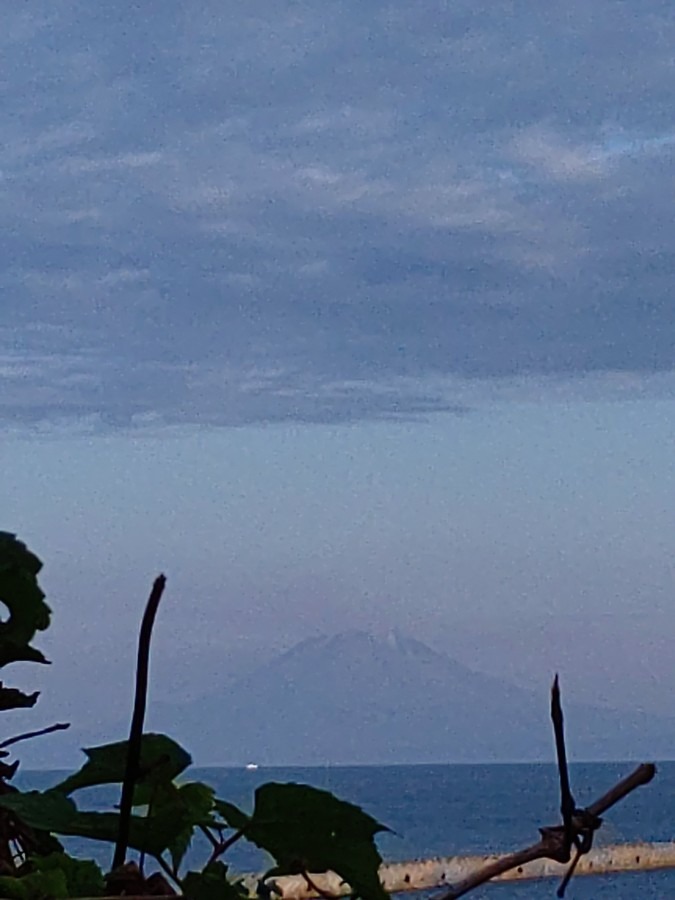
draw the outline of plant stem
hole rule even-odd
[[[155,579],[142,621],[139,636],[134,706],[130,730],[125,776],[121,792],[119,831],[112,864],[113,870],[124,864],[128,845],[134,788],[138,773],[144,721],[147,698],[150,644],[155,617],[166,583],[166,577],[162,574]]]
[[[214,849],[220,847],[221,842],[216,838],[206,826],[200,825],[199,827],[202,832],[207,838],[211,844]]]
[[[183,887],[181,881],[177,875],[163,858],[160,854],[154,857],[154,858],[160,866],[166,875],[179,889],[182,893]]]
[[[227,839],[223,841],[215,843],[210,857],[207,863],[209,865],[217,860],[221,856],[236,842],[245,835],[245,829],[240,829]]]
[[[57,723],[39,730],[23,733],[4,740],[0,742],[0,748],[3,749],[21,741],[63,730],[70,728],[70,723]]]
[[[573,839],[573,831],[572,820],[576,807],[570,785],[564,731],[564,720],[560,696],[559,679],[556,673],[551,692],[551,715],[554,731],[559,776],[561,801],[560,811],[562,816],[566,842],[570,849]]]

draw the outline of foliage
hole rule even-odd
[[[139,769],[136,782],[138,791],[144,788],[151,791],[156,787],[170,782],[184,771],[192,762],[190,755],[174,741],[165,735],[157,734],[144,734],[142,742]],[[124,778],[128,740],[83,750],[88,759],[81,769],[56,786],[56,790],[69,794],[81,788],[106,784],[121,783]]]
[[[44,601],[44,594],[37,583],[37,576],[42,566],[40,560],[25,547],[13,534],[0,532],[0,597],[10,612],[8,620],[0,624],[0,667],[15,661],[47,662],[42,653],[30,645],[37,631],[46,629],[50,621],[50,610]]]
[[[43,654],[30,644],[37,633],[47,628],[50,621],[50,610],[44,601],[44,594],[38,585],[37,576],[42,566],[39,559],[13,534],[0,531],[0,600],[7,608],[9,615],[5,621],[0,622],[0,668],[17,661],[47,662]],[[0,681],[0,710],[31,707],[36,703],[39,693],[27,694],[13,688],[6,688]]]
[[[246,889],[238,882],[232,882],[228,877],[228,867],[220,861],[215,861],[207,864],[201,872],[189,871],[182,881],[184,895],[190,900],[240,900],[248,895]]]
[[[0,805],[12,811],[27,825],[64,836],[73,836],[112,843],[116,841],[119,828],[119,814],[115,812],[92,812],[79,810],[74,801],[54,789],[42,792],[13,793],[0,797]],[[130,847],[157,857],[171,846],[190,823],[190,817],[181,818],[172,807],[159,814],[152,813],[146,816],[133,816],[130,837]]]
[[[374,842],[375,834],[387,829],[356,806],[336,798],[328,792],[304,785],[267,783],[255,791],[255,808],[249,823],[244,829],[247,838],[269,853],[278,863],[269,874],[279,875],[312,872],[336,871],[350,885],[356,895],[374,900],[387,896],[380,883],[377,873],[382,860]]]
[[[75,859],[64,852],[56,852],[46,856],[29,858],[26,875],[0,877],[0,896],[22,900],[39,900],[46,897],[60,898],[79,897],[96,897],[104,895],[105,883],[103,874],[97,864],[92,861]]]
[[[281,874],[334,871],[350,884],[354,896],[369,900],[387,900],[377,874],[381,861],[374,836],[386,828],[360,809],[325,792],[302,784],[264,784],[256,790],[253,812],[249,815],[224,799],[217,798],[212,788],[199,782],[175,783],[192,762],[188,753],[167,735],[146,733],[141,738],[139,763],[128,780],[129,740],[85,749],[87,760],[81,768],[47,791],[20,792],[6,783],[17,767],[0,763],[0,833],[9,835],[3,846],[0,840],[0,872],[0,896],[23,900],[43,900],[100,895],[106,891],[157,893],[157,883],[143,877],[142,868],[133,867],[133,892],[123,886],[129,865],[109,873],[106,880],[94,862],[74,859],[65,854],[54,836],[74,836],[112,843],[119,839],[121,814],[117,811],[88,811],[78,807],[78,792],[85,788],[113,784],[133,784],[133,813],[130,820],[128,846],[154,859],[186,897],[196,900],[238,900],[248,892],[220,859],[235,842],[246,839],[270,854],[276,864],[262,879]],[[49,625],[50,612],[36,578],[42,563],[14,535],[0,532],[0,598],[7,606],[11,617],[0,625],[0,666],[20,660],[46,662],[41,653],[30,645],[36,633]],[[185,856],[197,831],[207,837],[212,851],[201,871],[180,872]],[[0,709],[34,705],[38,697],[0,686]]]
[[[196,829],[202,829],[211,835],[213,848],[233,843],[219,837],[228,829],[249,840],[270,854],[276,863],[267,876],[333,870],[350,884],[355,894],[367,900],[383,900],[386,896],[376,875],[381,859],[374,842],[374,836],[386,828],[353,804],[339,800],[329,793],[306,785],[269,783],[257,788],[253,813],[249,816],[230,803],[216,799],[211,788],[196,781],[181,785],[168,781],[156,783],[154,797],[145,816],[133,815],[129,845],[158,859],[168,855],[165,865],[176,876]],[[64,784],[71,786],[71,778],[46,792],[13,793],[0,797],[0,806],[12,811],[27,825],[62,835],[112,842],[116,840],[119,822],[119,813],[79,811],[73,799],[61,790]],[[126,741],[95,749],[112,762],[115,753],[123,763]],[[206,867],[202,890],[223,876],[223,869]],[[101,769],[100,781],[86,778],[86,787],[110,783],[110,769]],[[145,735],[151,742],[163,736]],[[197,883],[193,874],[190,882],[194,887]]]

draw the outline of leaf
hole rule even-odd
[[[8,764],[0,760],[0,778],[9,781],[14,777],[19,766],[19,760],[15,760],[12,764]],[[6,751],[2,751],[2,758],[7,755]]]
[[[355,895],[367,900],[385,900],[388,896],[379,879],[378,870],[382,860],[374,841],[375,834],[389,830],[358,807],[338,799],[328,792],[304,785],[267,783],[256,790],[254,814],[246,830],[246,837],[273,856],[278,865],[271,874],[290,874],[302,872],[321,872],[332,870],[348,882]]]
[[[105,883],[101,870],[93,861],[77,860],[60,851],[43,857],[31,857],[29,861],[30,871],[26,874],[19,877],[13,876],[0,876],[0,896],[17,900],[63,900],[70,897],[88,897],[103,896],[105,889]]]
[[[227,825],[230,828],[237,831],[244,830],[249,824],[251,820],[250,817],[233,804],[227,801],[221,800],[216,798],[214,801],[214,809]]]
[[[178,786],[171,784],[160,789],[152,805],[152,812],[159,817],[171,817],[176,821],[180,820],[185,824],[167,848],[171,855],[174,868],[178,869],[191,843],[195,829],[199,826],[212,826],[217,824],[213,816],[214,802],[214,790],[200,782],[191,782]]]
[[[227,877],[228,866],[219,861],[208,864],[202,872],[189,871],[182,880],[183,896],[189,900],[241,900],[249,894],[241,884],[229,881]]]
[[[39,692],[35,692],[31,694],[26,694],[15,688],[8,688],[0,681],[0,711],[22,708],[30,708],[34,706],[39,696]]]
[[[60,792],[51,790],[44,792],[33,791],[29,792],[19,792],[0,795],[0,805],[16,813],[23,822],[33,828],[59,833],[61,827],[70,822],[73,816],[77,811],[74,803]]]
[[[7,898],[10,900],[28,900],[29,894],[28,888],[23,879],[12,876],[0,876],[0,897]]]
[[[37,581],[37,576],[42,567],[41,561],[13,534],[0,531],[0,600],[9,610],[9,619],[0,623],[0,667],[16,661],[48,662],[42,653],[29,645],[37,631],[45,630],[49,625],[51,612],[44,600],[44,594]]]
[[[118,742],[84,749],[88,760],[80,770],[67,778],[53,789],[68,795],[81,788],[99,785],[124,782],[129,741]],[[190,755],[178,744],[166,735],[161,734],[147,733],[142,736],[138,784],[152,786],[169,783],[189,766],[192,761]],[[148,799],[137,799],[136,805],[143,805]]]
[[[66,900],[69,896],[68,887],[65,873],[59,869],[45,872],[34,872],[21,877],[7,876],[0,877],[0,896],[12,900]]]
[[[83,812],[78,810],[73,800],[55,789],[43,792],[14,793],[0,796],[0,805],[11,810],[26,824],[34,828],[62,835],[74,836],[114,843],[117,839],[119,828],[119,815],[115,813]],[[145,817],[131,816],[129,846],[157,857],[166,850],[177,838],[187,825],[186,819],[169,811],[159,815],[152,815]]]
[[[105,881],[102,871],[94,861],[76,859],[63,852],[59,852],[42,857],[31,857],[30,862],[35,870],[42,873],[57,871],[62,872],[65,877],[67,892],[66,897],[90,897],[103,896],[105,892]]]

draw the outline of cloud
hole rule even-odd
[[[607,174],[606,163],[609,157],[592,145],[573,145],[563,140],[560,135],[554,134],[539,125],[528,129],[523,129],[513,140],[514,155],[516,159],[530,165],[544,177],[559,181],[579,181],[584,182],[593,181]]]
[[[473,3],[441,4],[420,10],[387,3],[280,4],[205,3],[189,11],[170,1],[158,12],[125,2],[101,9],[75,1],[8,14],[2,42],[7,65],[0,156],[0,228],[2,329],[0,335],[0,416],[6,422],[54,421],[69,417],[115,425],[139,422],[238,424],[263,421],[339,421],[465,409],[464,397],[510,396],[516,384],[528,395],[555,396],[552,384],[606,385],[609,397],[616,377],[647,386],[666,383],[674,365],[672,185],[675,156],[671,55],[675,24],[656,0],[543,7],[527,0],[503,8]]]

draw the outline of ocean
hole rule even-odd
[[[208,781],[221,797],[250,810],[256,785],[269,781],[294,781],[322,788],[359,805],[393,831],[378,837],[378,844],[385,860],[405,860],[466,853],[510,852],[537,841],[538,827],[559,822],[557,771],[551,764],[523,764],[519,765],[445,765],[239,769],[229,768],[191,769],[189,778]],[[675,833],[675,762],[660,763],[655,781],[639,789],[607,813],[595,841],[598,845],[639,840],[652,841],[673,840]],[[675,897],[675,870],[614,876],[581,877],[574,879],[566,894],[572,900],[612,896],[616,900]],[[573,764],[570,769],[573,790],[579,806],[586,805],[635,768],[631,763]],[[556,881],[543,881],[488,885],[467,896],[500,900],[530,900],[555,897]],[[227,856],[234,870],[242,872],[263,870],[268,862],[257,850],[238,843]],[[106,787],[80,792],[79,806],[96,809],[112,808],[120,792]],[[60,779],[60,773],[28,772],[17,778],[18,787],[43,789]],[[104,866],[110,864],[111,848],[105,845],[69,840],[70,852],[95,855]],[[204,855],[198,841],[189,853],[195,862]]]

